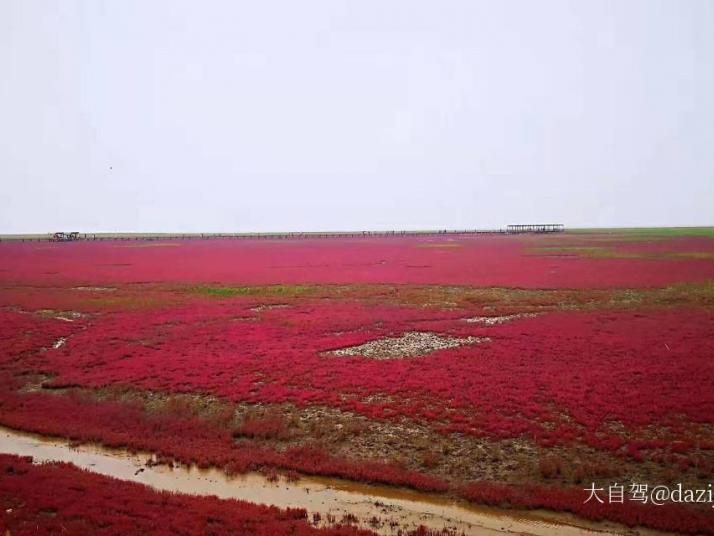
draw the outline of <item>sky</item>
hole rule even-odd
[[[558,222],[570,227],[714,225],[714,2],[707,0],[539,0],[358,0],[249,1],[115,0],[1,0],[0,5],[0,233],[89,232],[216,232],[499,228],[511,223]]]

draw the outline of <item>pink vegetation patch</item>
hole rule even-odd
[[[125,385],[148,390],[209,393],[234,401],[330,405],[381,419],[407,417],[432,422],[445,430],[503,438],[525,434],[546,445],[581,441],[606,450],[653,448],[648,442],[608,431],[607,423],[621,423],[631,430],[651,425],[667,426],[681,437],[683,422],[714,424],[710,408],[714,406],[714,362],[701,357],[714,355],[714,324],[708,311],[658,310],[644,315],[633,312],[582,312],[552,313],[493,326],[464,322],[465,312],[391,306],[309,302],[271,311],[269,319],[243,320],[249,312],[248,300],[196,301],[194,305],[156,311],[126,312],[92,318],[73,323],[54,321],[51,338],[42,334],[44,346],[55,336],[68,337],[61,347],[23,358],[22,367],[56,376],[47,384],[55,387]],[[329,357],[325,352],[416,330],[456,337],[489,337],[488,343],[441,349],[415,359],[376,360],[358,356]],[[16,332],[24,319],[16,313],[4,313],[5,339],[13,348],[24,349],[23,337]]]
[[[172,535],[181,534],[248,534],[256,536],[270,536],[278,534],[329,536],[368,535],[372,533],[349,527],[318,529],[309,526],[305,509],[281,509],[238,501],[222,500],[212,497],[199,497],[154,491],[140,484],[119,481],[80,470],[68,464],[33,465],[31,459],[0,455],[0,500],[3,510],[0,526],[6,534],[21,535],[74,534],[92,534],[115,535],[138,534]]]
[[[676,282],[701,281],[714,278],[714,261],[711,257],[591,258],[575,255],[534,255],[531,248],[555,243],[572,244],[574,236],[545,238],[513,236],[465,236],[449,238],[399,237],[376,238],[288,240],[193,240],[166,242],[167,247],[147,247],[154,242],[131,241],[84,242],[59,244],[44,242],[18,243],[0,242],[0,274],[5,282],[97,285],[111,283],[217,281],[241,285],[311,283],[394,283],[437,284],[541,288],[590,288],[662,286]],[[714,238],[679,238],[659,242],[654,250],[690,251],[714,253]],[[637,243],[625,242],[626,249],[638,248]],[[610,241],[608,247],[618,249],[618,242]]]

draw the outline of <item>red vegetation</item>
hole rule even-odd
[[[352,527],[340,527],[329,529],[316,529],[307,524],[307,512],[302,509],[280,509],[240,501],[222,500],[212,497],[199,497],[154,491],[140,484],[121,481],[83,471],[68,464],[33,465],[30,458],[0,455],[0,502],[3,512],[0,522],[0,530],[16,535],[73,534],[103,534],[107,535],[150,534],[158,535],[199,534],[266,535],[288,534],[298,536],[316,535],[355,536],[372,534]]]
[[[445,491],[449,485],[437,478],[391,465],[376,462],[352,461],[334,457],[324,450],[312,447],[295,447],[282,452],[234,441],[230,430],[199,419],[166,414],[149,416],[139,408],[113,402],[89,402],[79,397],[34,393],[20,394],[13,392],[11,384],[0,384],[0,423],[10,427],[46,435],[59,436],[83,442],[98,442],[110,447],[154,452],[164,459],[173,459],[203,467],[215,466],[222,467],[229,473],[244,473],[266,466],[312,474],[331,476],[366,482],[393,484],[431,491]]]
[[[662,286],[673,282],[700,281],[714,278],[714,263],[709,259],[683,258],[582,258],[576,255],[540,255],[532,253],[529,248],[552,244],[554,237],[512,236],[467,236],[440,238],[408,237],[301,240],[198,240],[163,242],[131,242],[121,241],[62,243],[0,243],[0,255],[4,281],[14,283],[81,284],[124,283],[153,281],[176,282],[216,281],[241,284],[342,283],[378,283],[459,284],[481,286],[514,286],[532,288],[584,288]],[[680,238],[666,240],[665,251],[696,252],[714,252],[714,241],[707,238]],[[577,243],[578,236],[565,235],[554,239],[564,244]],[[606,237],[608,247],[621,247],[610,237]],[[641,244],[639,251],[649,252],[654,246]],[[623,242],[624,249],[636,247],[630,242]]]
[[[514,437],[523,433],[544,444],[585,443],[632,458],[649,449],[667,447],[678,460],[692,448],[687,424],[711,422],[713,365],[700,357],[714,354],[714,330],[707,312],[663,309],[646,313],[555,313],[491,327],[480,327],[460,321],[466,311],[438,311],[401,307],[305,303],[269,312],[270,321],[231,321],[248,310],[252,303],[234,299],[228,301],[197,301],[194,307],[115,314],[71,324],[52,320],[71,332],[41,331],[21,323],[30,316],[6,312],[0,335],[20,350],[19,333],[43,333],[42,345],[57,335],[71,335],[63,347],[4,361],[6,371],[40,370],[58,375],[50,384],[98,387],[114,383],[142,389],[213,393],[234,400],[325,404],[359,412],[372,418],[389,419],[404,415],[452,430],[495,437]],[[237,430],[172,411],[148,416],[141,408],[119,403],[89,401],[77,396],[15,392],[22,380],[7,375],[0,391],[0,422],[9,426],[50,435],[150,451],[188,463],[223,467],[230,472],[242,472],[267,467],[438,491],[450,489],[444,481],[391,465],[340,460],[315,447],[292,448],[280,453],[233,437],[287,438],[284,423],[267,419],[246,420]],[[582,505],[582,492],[534,487],[514,488],[483,483],[462,490],[463,497],[482,503],[563,509],[594,519],[608,518],[631,525],[644,524],[656,528],[714,532],[698,513],[675,507],[640,508],[637,504],[604,508]],[[493,342],[441,351],[413,360],[374,361],[358,357],[326,357],[320,351],[362,342],[416,325],[457,335],[488,334]],[[669,427],[668,438],[644,440],[636,431],[649,424]],[[622,423],[629,434],[616,433],[606,428],[611,419]],[[378,402],[364,400],[371,394],[382,394]],[[542,471],[554,472],[545,459]],[[713,448],[700,440],[698,448]]]
[[[677,439],[675,455],[688,452],[692,446],[685,423],[714,423],[714,390],[714,363],[701,357],[714,354],[714,324],[708,311],[656,310],[646,312],[560,312],[490,327],[463,322],[469,311],[337,303],[303,302],[286,309],[271,310],[262,320],[236,321],[250,313],[251,301],[233,299],[228,301],[200,300],[188,307],[119,313],[89,320],[62,347],[24,358],[21,368],[56,375],[49,387],[125,385],[145,390],[210,393],[229,400],[262,403],[324,404],[378,419],[406,417],[433,423],[444,431],[508,438],[524,434],[544,445],[569,444],[576,441],[638,459],[642,450],[662,448]],[[460,336],[490,336],[492,342],[444,350],[417,359],[373,360],[358,357],[329,357],[324,351],[416,329]],[[669,437],[648,440],[610,430],[608,423],[618,422],[631,432],[650,425],[669,426]],[[248,437],[279,437],[280,422],[246,422],[241,433]],[[17,326],[16,313],[4,313],[8,326]],[[4,338],[18,338],[0,325]],[[698,448],[714,448],[714,442],[702,442]]]
[[[594,500],[585,502],[589,495],[583,489],[559,488],[530,485],[512,486],[488,482],[476,482],[462,488],[459,493],[465,499],[485,505],[533,509],[546,508],[573,513],[581,517],[595,521],[610,520],[632,527],[645,526],[659,530],[688,534],[714,534],[714,517],[708,504],[699,509],[673,504],[656,505],[635,503],[626,499],[623,503],[598,502]]]
[[[714,440],[705,438],[697,427],[714,425],[714,326],[709,309],[663,307],[644,310],[554,312],[491,326],[465,322],[463,318],[485,314],[478,303],[471,309],[388,305],[388,301],[291,298],[289,308],[253,310],[266,296],[239,295],[226,299],[156,289],[147,291],[141,304],[104,295],[102,299],[46,287],[139,282],[208,282],[243,285],[279,283],[406,283],[548,288],[642,287],[714,279],[714,262],[706,256],[668,257],[661,252],[714,252],[714,239],[670,239],[667,248],[630,243],[611,246],[631,257],[546,256],[528,253],[542,238],[508,236],[447,239],[402,238],[353,240],[247,241],[218,240],[176,242],[165,248],[150,242],[30,243],[0,243],[0,272],[3,285],[36,285],[42,290],[21,287],[0,289],[0,423],[19,429],[142,450],[202,466],[215,465],[236,472],[268,468],[408,486],[423,490],[444,491],[450,488],[443,480],[391,465],[335,458],[318,447],[287,448],[282,453],[258,446],[263,440],[289,440],[289,431],[279,419],[246,419],[239,428],[229,428],[226,414],[212,421],[196,418],[180,407],[154,415],[127,403],[99,402],[70,394],[17,391],[29,381],[36,390],[41,379],[46,389],[128,387],[132,390],[211,395],[230,402],[329,406],[379,420],[412,419],[445,433],[455,432],[498,439],[523,437],[546,447],[584,445],[637,461],[645,458],[685,470],[698,451],[714,449]],[[696,512],[687,521],[676,508],[590,507],[573,490],[501,486],[483,483],[461,490],[464,497],[482,502],[568,510],[593,519],[605,518],[679,531],[714,531]],[[331,356],[325,352],[411,331],[427,331],[459,337],[490,337],[490,342],[441,350],[413,359],[373,360],[358,356]],[[101,313],[68,321],[55,319],[50,309]],[[538,469],[544,478],[558,478],[559,466],[545,458]],[[713,467],[698,466],[703,475]]]

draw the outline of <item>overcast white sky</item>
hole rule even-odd
[[[569,226],[714,225],[714,2],[709,0],[519,1],[358,0],[291,1],[1,0],[0,9],[0,232],[97,231],[241,231],[500,227],[508,223],[561,222]]]

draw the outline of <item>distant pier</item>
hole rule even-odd
[[[555,224],[552,223],[548,224],[518,224],[508,225],[506,232],[510,234],[527,233],[555,233],[564,231],[564,224]]]
[[[363,231],[333,232],[292,232],[260,233],[183,233],[179,234],[169,233],[83,233],[75,232],[69,233],[61,232],[45,235],[10,235],[0,236],[0,242],[9,241],[57,241],[61,242],[74,241],[93,241],[142,240],[146,241],[159,240],[198,240],[225,239],[271,240],[313,239],[324,238],[370,238],[404,236],[455,236],[536,233],[549,233],[564,232],[564,224],[509,224],[506,229],[425,230]]]

